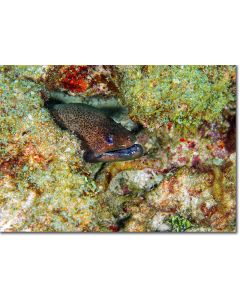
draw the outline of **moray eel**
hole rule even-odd
[[[143,155],[143,150],[142,146],[138,144],[134,144],[135,140],[134,135],[128,130],[107,116],[100,110],[89,105],[80,103],[56,104],[52,101],[48,101],[47,107],[59,126],[70,131],[83,141],[83,145],[85,149],[84,156],[85,161],[93,163],[98,162],[123,161],[135,159]]]

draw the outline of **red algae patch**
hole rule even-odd
[[[232,66],[131,66],[60,65],[56,66],[0,66],[0,119],[1,123],[0,136],[0,231],[9,232],[131,232],[236,232],[236,68]],[[81,139],[56,125],[45,103],[55,95],[60,95],[59,101],[73,101],[94,106],[99,104],[108,108],[113,104],[114,112],[120,113],[118,121],[126,128],[133,131],[137,143],[142,145],[144,152],[142,157],[131,161],[89,164],[83,158],[84,151]],[[125,116],[118,111],[119,107],[123,108]]]
[[[61,79],[60,78],[60,83],[63,87],[63,88],[72,92],[81,93],[86,91],[88,87],[87,78],[88,74],[89,76],[89,71],[87,66],[72,66],[68,67],[63,67],[59,70],[63,75]]]
[[[46,87],[50,90],[62,90],[67,92],[71,94],[78,94],[86,96],[99,95],[109,96],[114,95],[118,92],[118,89],[114,79],[116,75],[115,72],[115,68],[111,66],[87,66],[81,65],[77,66],[73,65],[73,66],[64,65],[62,66],[52,66],[48,67],[44,80]]]

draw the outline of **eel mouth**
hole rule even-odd
[[[132,160],[141,157],[143,154],[143,150],[142,146],[138,144],[135,144],[130,147],[121,149],[117,149],[112,151],[105,152],[100,154],[96,154],[92,152],[85,152],[84,156],[84,160],[91,163],[100,162],[122,161]]]

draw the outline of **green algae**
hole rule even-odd
[[[25,75],[40,74],[40,66],[28,68],[19,67],[2,68],[0,75],[1,91],[0,108],[1,112],[0,127],[0,188],[1,210],[1,224],[5,231],[94,231],[97,221],[94,211],[97,204],[95,196],[99,191],[93,179],[88,178],[88,171],[83,165],[80,158],[79,148],[80,142],[73,136],[66,132],[61,131],[53,122],[48,112],[43,106],[43,101],[40,95],[42,86],[24,79]]]
[[[236,92],[233,87],[236,79],[236,66],[130,66],[126,67],[119,66],[119,87],[121,103],[128,106],[130,110],[130,116],[136,121],[151,129],[156,129],[170,122],[180,129],[183,134],[189,134],[189,131],[193,131],[206,122],[216,122],[220,124],[224,119],[223,112],[230,107],[234,107],[236,99]]]
[[[146,155],[136,163],[130,163],[124,172],[123,163],[115,164],[116,169],[112,177],[108,174],[112,164],[90,166],[82,160],[81,142],[74,136],[58,128],[45,108],[41,94],[46,88],[43,81],[46,71],[45,66],[1,66],[0,71],[0,218],[2,231],[91,232],[99,232],[120,231],[124,232],[163,231],[201,231],[234,231],[236,227],[236,160],[235,153],[226,153],[214,154],[211,146],[214,142],[208,134],[201,136],[198,130],[204,124],[217,125],[216,134],[223,134],[219,128],[226,123],[229,115],[235,115],[235,84],[236,68],[232,66],[128,66],[116,67],[118,92],[115,96],[120,96],[120,102],[129,109],[131,118],[147,127],[143,132],[147,138],[145,145]],[[189,137],[191,130],[195,147],[189,148],[191,141],[179,141],[182,134]],[[200,156],[201,165],[192,167],[192,159]],[[178,162],[183,156],[188,157],[189,161]],[[171,130],[166,126],[170,123],[174,124]],[[101,182],[99,174],[103,175],[105,182]]]
[[[181,216],[177,215],[170,217],[167,221],[167,223],[169,223],[171,227],[171,231],[174,232],[184,232],[189,229],[193,227],[192,223],[187,219]]]

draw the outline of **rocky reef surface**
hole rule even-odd
[[[0,230],[7,232],[178,232],[236,232],[236,66],[0,66]],[[97,107],[102,106],[120,111],[114,117],[115,121],[136,132],[137,140],[144,148],[144,155],[140,158],[132,161],[90,164],[84,161],[81,141],[71,133],[58,127],[44,104],[45,99],[54,93],[69,101],[88,103]]]

